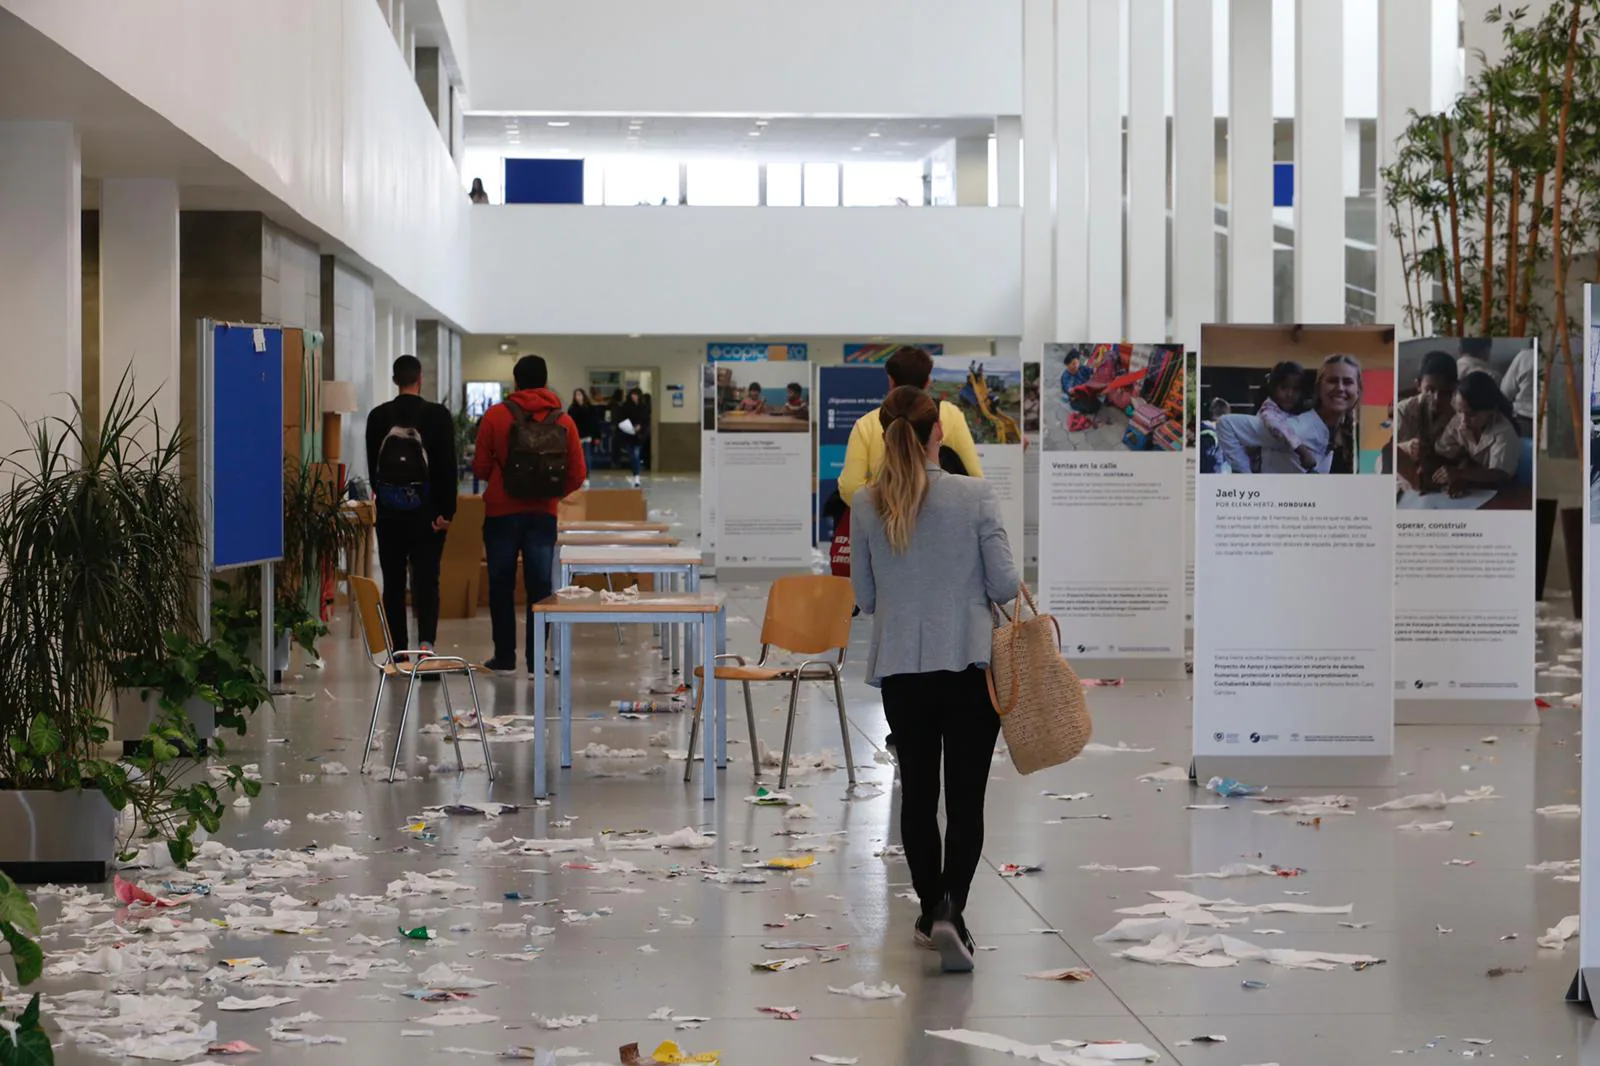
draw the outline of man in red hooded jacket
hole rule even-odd
[[[557,395],[547,388],[548,370],[544,359],[534,354],[522,357],[514,367],[515,390],[504,403],[491,406],[480,420],[473,466],[477,478],[486,481],[484,530],[494,654],[485,667],[500,674],[516,671],[515,575],[520,554],[528,605],[525,644],[529,674],[540,678],[544,664],[533,662],[533,604],[551,595],[558,531],[557,517],[560,500],[580,488],[588,474],[580,434]],[[541,421],[553,410],[567,436],[567,460],[561,495],[539,500],[514,497],[505,488],[502,478],[513,420],[512,403]]]

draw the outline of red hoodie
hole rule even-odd
[[[528,513],[557,514],[560,500],[556,498],[533,500],[514,498],[503,488],[502,473],[513,416],[503,403],[491,406],[480,420],[473,464],[475,476],[488,482],[484,497],[486,517]],[[555,393],[546,388],[520,390],[512,393],[505,402],[514,403],[535,417],[542,417],[552,410],[559,413],[559,423],[565,428],[568,445],[566,475],[562,490],[562,498],[581,488],[588,474],[579,432]]]

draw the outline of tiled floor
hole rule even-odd
[[[1151,753],[1094,754],[1026,781],[998,758],[990,790],[986,855],[968,916],[984,952],[972,977],[939,976],[933,956],[912,948],[905,862],[875,855],[897,837],[892,768],[874,760],[885,731],[876,701],[854,673],[847,692],[855,753],[869,787],[849,798],[842,771],[802,773],[790,791],[816,812],[809,821],[745,803],[752,780],[742,721],[730,717],[733,757],[719,802],[708,806],[650,736],[664,729],[681,749],[689,726],[683,715],[620,721],[608,706],[663,681],[660,662],[631,635],[624,651],[606,629],[578,641],[576,744],[647,749],[647,759],[584,760],[554,776],[557,792],[548,809],[531,806],[531,743],[496,743],[500,777],[420,773],[419,755],[437,764],[450,758],[439,736],[408,737],[402,763],[414,776],[394,785],[356,776],[375,677],[344,638],[327,642],[327,666],[292,678],[296,696],[258,717],[245,749],[268,785],[249,810],[230,812],[219,841],[238,849],[349,845],[364,858],[313,867],[316,876],[272,881],[220,874],[216,883],[243,882],[264,911],[279,892],[317,904],[319,932],[251,938],[213,927],[210,947],[155,971],[48,979],[55,1009],[67,990],[170,991],[202,1001],[191,1019],[219,1022],[218,1040],[247,1040],[273,1060],[377,1064],[496,1053],[512,1046],[573,1049],[559,1063],[616,1063],[619,1045],[676,1039],[690,1052],[721,1050],[723,1063],[799,1066],[816,1054],[858,1058],[863,1066],[985,1066],[1007,1056],[931,1038],[924,1031],[965,1027],[1036,1044],[1064,1038],[1142,1041],[1183,1066],[1327,1066],[1387,1062],[1395,1052],[1519,1062],[1600,1061],[1590,1017],[1562,1002],[1577,952],[1540,950],[1534,939],[1577,908],[1577,887],[1523,867],[1578,856],[1578,820],[1535,816],[1538,805],[1578,802],[1577,710],[1558,706],[1538,729],[1503,729],[1489,746],[1483,729],[1405,728],[1398,734],[1400,789],[1362,794],[1356,815],[1324,817],[1320,830],[1234,802],[1227,811],[1186,811],[1197,795],[1186,785],[1137,783],[1136,776],[1188,759],[1189,686],[1138,684],[1092,691],[1098,741],[1156,749]],[[1119,959],[1093,939],[1161,888],[1250,903],[1354,904],[1351,917],[1270,915],[1226,931],[1259,945],[1378,955],[1386,965],[1315,973],[1248,962],[1221,970],[1153,966]],[[440,961],[494,983],[462,1003],[495,1019],[458,1029],[418,1023],[445,1006],[406,999],[419,971]],[[1416,815],[1367,811],[1392,795],[1493,785],[1505,798],[1450,809],[1453,832],[1400,833]],[[255,987],[212,969],[223,959],[256,955],[278,968],[295,956],[349,979],[310,987]],[[380,896],[403,875],[453,869],[467,891],[398,899],[399,915],[369,915],[327,907],[335,897]],[[749,885],[706,881],[700,867],[730,869],[820,843],[815,868]],[[607,851],[602,833],[638,829],[668,833],[688,825],[717,836],[709,851]],[[102,914],[56,929],[47,946],[60,965],[86,944],[134,943],[133,922],[92,934]],[[838,727],[821,685],[805,700],[797,751],[839,749]],[[529,805],[496,819],[431,816],[426,840],[403,829],[428,804],[488,800]],[[754,650],[765,590],[729,586],[732,643]],[[693,534],[699,506],[695,481],[659,479],[651,500]],[[1306,868],[1301,877],[1188,882],[1176,876],[1245,861]],[[306,1031],[346,1038],[344,1047],[273,1043],[270,1021],[307,1011],[322,1016]],[[593,837],[594,845],[552,856],[479,851],[479,841]],[[483,685],[489,713],[527,712],[530,682],[494,678]],[[441,643],[481,656],[488,622],[447,623]],[[218,998],[292,996],[297,1002],[256,1012],[220,1013]],[[757,700],[762,740],[781,744],[780,693]],[[866,1003],[828,990],[889,981],[906,997]],[[1029,970],[1089,966],[1096,977],[1078,985],[1025,979]],[[836,960],[765,944],[792,939],[845,948]],[[688,1032],[649,1016],[661,1007],[710,1019]],[[786,973],[755,972],[751,964],[801,954],[814,960]],[[632,874],[563,868],[586,858],[637,864]],[[535,1020],[570,1014],[598,1017],[573,1029],[546,1032]],[[430,944],[399,940],[395,930],[428,924],[444,937]],[[213,898],[188,908],[195,918],[218,918],[233,901]],[[361,810],[361,823],[310,822],[310,813]],[[1149,874],[1084,872],[1091,864],[1161,867]],[[1002,880],[999,865],[1042,862],[1042,872]],[[58,1061],[78,1064],[98,1057],[68,1039]],[[351,776],[311,776],[324,759],[345,763]],[[795,1022],[759,1013],[761,1006],[798,1007]],[[363,979],[352,976],[351,960],[384,960]],[[1202,1034],[1226,1035],[1226,1046],[1181,1045]],[[1094,795],[1071,803],[1043,796],[1044,790]],[[426,721],[439,721],[437,693],[428,692]],[[502,927],[512,924],[555,928],[544,936]],[[136,941],[147,949],[171,938],[153,932]],[[804,840],[776,835],[787,828],[821,835]],[[271,818],[292,823],[277,835],[264,828]],[[1494,965],[1527,971],[1490,979]],[[388,943],[351,946],[358,933]]]

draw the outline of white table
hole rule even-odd
[[[707,686],[703,740],[703,799],[715,800],[717,770],[726,767],[726,714],[724,686],[715,682],[715,656],[724,653],[726,641],[725,609],[719,594],[694,592],[685,593],[647,592],[623,602],[604,603],[598,594],[555,594],[533,606],[534,662],[544,661],[546,623],[554,629],[559,667],[558,710],[561,721],[562,768],[572,765],[572,696],[571,627],[578,624],[675,623],[701,630],[702,684]],[[546,688],[542,678],[534,684],[535,750],[535,797],[547,797],[545,720]]]
[[[676,583],[677,591],[699,592],[702,558],[698,549],[641,545],[563,545],[558,548],[558,588],[569,587],[576,576],[594,574],[648,574]],[[663,629],[662,658],[669,660],[673,671],[678,671],[679,642],[669,637],[667,630]],[[695,628],[687,625],[683,627],[682,662],[693,663],[697,658],[694,643]]]

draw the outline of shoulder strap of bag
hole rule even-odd
[[[518,404],[513,403],[509,399],[503,402],[510,412],[514,423],[519,424],[525,424],[529,419],[529,415],[527,411]]]

